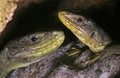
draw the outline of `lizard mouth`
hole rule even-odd
[[[90,45],[90,49],[94,52],[98,52],[102,51],[105,47],[111,43],[111,41],[106,41],[102,44],[97,46],[98,45],[94,45],[92,48]]]

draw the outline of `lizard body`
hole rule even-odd
[[[40,32],[32,34],[16,39],[9,42],[8,43],[2,51],[0,55],[0,78],[5,78],[6,75],[12,70],[17,69],[15,68],[25,67],[31,64],[39,61],[45,56],[52,52],[53,52],[53,50],[57,49],[62,44],[64,40],[64,33],[61,31],[50,31],[52,32],[48,31],[50,32]]]

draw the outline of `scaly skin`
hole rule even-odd
[[[96,26],[96,24],[94,24],[91,20],[87,19],[84,17],[80,15],[78,15],[65,11],[60,11],[59,13],[58,11],[58,16],[60,20],[68,29],[72,31],[77,38],[86,45],[94,52],[98,52],[102,51],[105,47],[106,46],[112,41],[110,39],[107,35],[100,27]]]
[[[64,40],[64,33],[61,31],[52,31],[50,32],[40,32],[29,35],[13,40],[9,42],[8,43],[2,51],[0,55],[0,78],[5,78],[6,75],[12,70],[17,68],[24,67],[36,62],[40,61],[43,57],[52,52],[53,52],[53,50],[57,49],[62,44]]]
[[[90,57],[89,56],[90,55],[85,54],[87,55],[85,59],[84,58],[85,62],[84,60],[84,64],[85,65],[80,65],[85,67],[91,64],[97,60],[101,58],[103,58],[110,55],[119,55],[120,53],[119,48],[120,46],[114,46],[108,47],[108,48],[104,50],[104,49],[111,41],[111,40],[104,31],[100,28],[96,26],[95,25],[92,21],[85,18],[83,16],[74,14],[69,12],[63,11],[62,11],[58,13],[58,16],[59,18],[65,26],[73,32],[79,40],[89,47],[91,51],[92,49],[93,53],[94,51],[95,53],[95,57],[93,58],[92,56]],[[78,53],[82,51],[77,50],[72,52],[71,50],[71,54],[73,53]],[[75,60],[80,60],[77,62],[83,61],[79,58],[82,56],[79,57]],[[98,53],[96,53],[96,52],[100,52]],[[71,55],[73,56],[75,54]],[[89,57],[87,58],[87,56]],[[81,63],[83,64],[83,62]],[[89,59],[88,58],[91,58]]]

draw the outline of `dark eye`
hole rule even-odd
[[[34,36],[34,37],[31,38],[31,41],[34,42],[38,41],[39,39],[39,38]]]
[[[93,39],[95,35],[95,32],[92,32],[90,35],[90,39]]]
[[[82,18],[78,18],[77,21],[78,22],[82,22]]]

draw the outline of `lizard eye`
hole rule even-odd
[[[90,39],[93,39],[95,35],[95,32],[92,32],[90,35]]]
[[[32,42],[36,42],[40,40],[38,39],[40,38],[33,36],[31,39]]]

